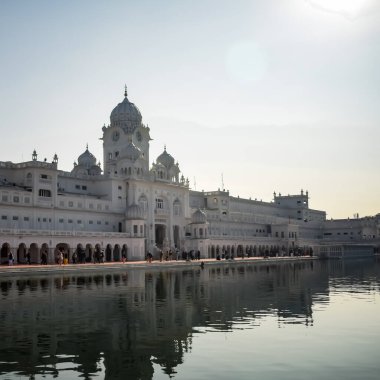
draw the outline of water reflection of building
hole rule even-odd
[[[44,278],[36,277],[1,280],[1,304],[2,310],[0,322],[1,355],[0,373],[15,371],[25,374],[54,372],[60,361],[71,360],[78,371],[88,378],[96,371],[103,360],[107,379],[132,378],[150,379],[154,376],[152,360],[160,365],[168,374],[172,374],[183,361],[184,353],[190,349],[193,329],[207,329],[232,330],[242,322],[258,326],[267,316],[277,318],[280,325],[288,322],[313,325],[313,303],[328,299],[329,270],[325,263],[313,262],[300,263],[229,266],[192,270],[151,271],[139,270],[89,276],[59,276]]]
[[[124,251],[131,260],[143,259],[147,250],[175,248],[200,251],[202,257],[215,257],[219,254],[236,255],[258,255],[294,252],[298,250],[309,254],[310,247],[325,240],[356,242],[364,240],[379,246],[380,228],[379,216],[352,220],[327,222],[325,212],[309,208],[309,196],[307,191],[294,195],[274,194],[272,202],[234,197],[225,189],[207,192],[190,190],[189,181],[181,174],[178,162],[165,149],[150,166],[149,148],[151,139],[148,125],[143,124],[140,110],[128,99],[126,91],[124,98],[111,112],[109,125],[102,128],[103,151],[103,168],[88,148],[79,156],[70,172],[59,170],[57,154],[50,163],[45,159],[39,160],[35,150],[32,155],[32,160],[20,163],[0,162],[0,263],[6,263],[10,251],[19,263],[25,261],[26,252],[30,251],[32,262],[40,262],[41,252],[47,252],[49,262],[54,262],[55,255],[60,248],[70,260],[75,250],[82,252],[85,260],[93,260],[95,249],[104,250],[106,261],[120,260]]]

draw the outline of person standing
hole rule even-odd
[[[124,264],[127,260],[127,251],[125,247],[126,246],[123,246],[122,251],[122,261]]]
[[[27,264],[30,265],[31,263],[31,257],[30,248],[27,252],[26,256]]]
[[[62,251],[60,251],[59,256],[59,261],[58,259],[59,265],[61,265],[63,264],[64,257]]]
[[[10,252],[8,256],[8,265],[11,266],[13,265],[13,262],[14,260],[12,252]]]
[[[47,265],[47,253],[44,251],[42,251],[41,256],[41,264],[43,265]]]
[[[78,250],[75,250],[72,256],[72,263],[75,264],[76,264],[78,256],[77,251]]]

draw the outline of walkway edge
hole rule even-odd
[[[221,260],[209,259],[189,261],[167,261],[163,262],[157,261],[150,263],[143,261],[136,262],[118,263],[86,264],[47,265],[24,265],[4,266],[0,267],[0,277],[19,275],[42,274],[84,273],[93,272],[100,272],[115,271],[137,269],[161,269],[165,270],[169,269],[186,268],[193,268],[200,267],[202,261],[205,267],[212,266],[231,266],[251,264],[271,264],[287,262],[301,262],[319,259],[316,257],[301,256],[301,257],[250,258],[229,260]]]

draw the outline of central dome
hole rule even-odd
[[[130,102],[127,97],[127,92],[125,89],[125,96],[124,100],[115,107],[111,113],[110,118],[111,126],[116,126],[121,127],[124,131],[128,133],[132,133],[137,127],[141,125],[142,120],[142,116],[137,106]]]

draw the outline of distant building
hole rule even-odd
[[[78,157],[71,172],[59,171],[57,155],[49,162],[39,160],[36,150],[32,155],[32,160],[20,163],[0,162],[0,263],[7,263],[10,251],[17,262],[26,262],[30,254],[30,262],[40,262],[42,253],[46,254],[49,262],[54,262],[58,253],[62,252],[67,260],[72,261],[74,252],[80,261],[93,261],[101,251],[106,261],[120,261],[125,254],[128,260],[143,260],[148,250],[157,258],[161,249],[166,253],[172,251],[173,257],[182,252],[200,252],[200,257],[227,257],[311,253],[313,247],[327,241],[370,242],[378,247],[380,234],[380,215],[367,218],[339,221],[326,221],[326,212],[309,209],[308,191],[286,196],[274,193],[273,201],[269,202],[233,197],[225,189],[208,192],[191,190],[175,159],[165,149],[150,166],[149,145],[151,140],[149,127],[143,123],[140,111],[128,98],[126,91],[123,101],[114,108],[110,116],[110,125],[103,127],[103,168],[88,148]]]

